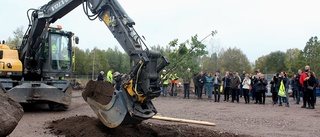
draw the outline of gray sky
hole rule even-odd
[[[311,36],[319,36],[320,30],[319,6],[320,0],[195,0],[118,0],[131,18],[136,22],[135,28],[139,34],[145,36],[146,42],[149,46],[158,45],[165,46],[174,39],[178,38],[181,43],[198,33],[199,41],[213,30],[217,30],[218,34],[213,38],[207,38],[204,42],[208,47],[208,51],[214,51],[213,47],[218,47],[222,48],[235,47],[240,48],[247,56],[250,62],[254,62],[258,57],[268,54],[273,51],[285,51],[290,48],[296,48],[303,49],[306,43]],[[88,20],[83,12],[81,4],[80,6],[64,17],[56,22],[56,24],[62,25],[63,29],[72,31],[81,38],[78,46],[82,49],[92,49],[96,46],[101,49],[113,48],[118,45],[118,49],[122,49],[102,21],[97,20],[93,21]],[[0,36],[0,40],[8,38],[17,27],[23,26],[26,30],[28,23],[26,12],[29,8],[37,8],[47,3],[49,0],[1,0],[0,17],[1,15]]]

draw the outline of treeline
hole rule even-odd
[[[262,73],[273,73],[282,71],[286,71],[290,75],[297,73],[298,69],[304,69],[304,65],[310,65],[312,70],[317,74],[320,73],[320,43],[318,40],[317,36],[309,38],[306,43],[304,49],[300,50],[296,48],[289,49],[285,52],[277,51],[272,52],[267,55],[259,57],[255,62],[250,63],[246,55],[242,50],[236,47],[226,49],[216,46],[210,44],[206,45],[203,44],[203,40],[209,36],[209,35],[202,40],[198,40],[198,36],[194,35],[190,39],[180,42],[176,39],[172,40],[166,46],[162,45],[156,45],[151,47],[150,49],[159,51],[170,60],[170,65],[164,68],[170,72],[173,68],[178,75],[182,75],[187,68],[191,68],[193,72],[205,71],[212,72],[219,70],[223,73],[228,70],[241,72],[244,70],[249,73],[253,73],[255,69],[260,69]],[[116,47],[103,50],[96,48],[92,50],[86,49],[80,49],[77,47],[74,48],[75,58],[75,67],[74,75],[90,75],[94,74],[96,75],[101,71],[106,71],[112,68],[121,73],[128,73],[130,70],[130,60],[128,55],[122,52]],[[19,27],[13,33],[15,38],[8,38],[7,42],[12,44],[19,45],[23,35],[23,27]],[[214,31],[210,34],[213,36],[218,32]]]

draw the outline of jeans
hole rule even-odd
[[[189,98],[190,92],[190,84],[184,84],[184,98],[187,98],[185,97]]]
[[[272,98],[273,104],[276,104],[278,99],[278,92],[274,92],[276,91],[272,92]]]
[[[249,103],[250,101],[249,93],[249,89],[242,89],[244,97],[246,103]]]
[[[205,90],[206,90],[208,94],[208,98],[211,99],[212,97],[213,85],[211,84],[206,84],[205,86]]]
[[[265,104],[266,95],[266,91],[265,90],[261,90],[260,92],[262,99],[262,104]],[[261,99],[260,100],[261,102]]]
[[[232,101],[233,103],[235,99],[238,103],[239,101],[239,94],[238,89],[231,89],[232,91]]]
[[[202,98],[203,85],[198,85],[198,97],[199,99]]]
[[[213,89],[214,93],[215,103],[216,101],[220,102],[220,85],[214,85],[214,91]]]
[[[314,107],[315,99],[315,95],[314,97],[315,93],[314,95],[314,90],[311,90],[307,89],[307,97],[308,105],[309,103],[310,107]]]
[[[315,87],[313,92],[314,96],[314,103],[316,103],[317,98],[316,93],[316,89]]]
[[[225,87],[224,90],[224,101],[229,101],[229,99],[230,87]]]
[[[163,85],[161,88],[162,92],[162,95],[165,96],[167,95],[167,85]]]
[[[286,95],[285,100],[287,104],[289,104],[289,100],[288,91],[286,88]],[[278,96],[279,102],[279,104],[282,104],[282,97],[280,96]]]
[[[302,88],[303,87],[299,86],[297,88],[296,101],[296,103],[299,104],[300,102],[300,98],[302,90]]]
[[[303,87],[302,89],[303,91],[303,106],[305,107],[306,106],[307,98],[307,89]]]
[[[240,85],[239,94],[241,98],[243,95],[243,85],[241,83]]]
[[[174,83],[172,83],[171,87],[171,91],[172,95],[171,93],[172,96],[176,96],[177,90],[177,85]]]

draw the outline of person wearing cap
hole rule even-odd
[[[104,71],[100,71],[100,73],[97,78],[97,81],[104,81]]]
[[[221,71],[217,70],[214,76],[213,82],[214,86],[213,93],[214,91],[214,101],[216,102],[220,102],[220,89],[222,78],[221,80],[220,72]]]
[[[113,71],[115,70],[111,69],[107,72],[107,74],[106,81],[110,83],[113,83]]]
[[[115,72],[113,76],[115,84],[115,89],[119,91],[120,90],[121,82],[121,76],[119,72]]]
[[[160,77],[161,79],[160,84],[162,92],[162,94],[165,98],[167,94],[167,89],[169,82],[168,76],[167,75],[166,70],[163,70],[161,76]]]

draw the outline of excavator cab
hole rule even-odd
[[[45,71],[44,76],[45,76],[50,73],[50,77],[69,77],[72,72],[72,52],[73,54],[72,47],[73,43],[74,45],[73,38],[73,33],[71,32],[64,31],[57,29],[50,29],[48,35],[48,39],[44,47],[44,55],[46,59],[45,62],[43,71],[44,70]]]
[[[25,65],[23,71],[22,80],[18,82],[18,84],[11,87],[6,90],[6,94],[15,100],[20,103],[44,103],[48,104],[51,110],[67,110],[70,104],[71,100],[71,94],[72,90],[70,81],[65,78],[70,76],[72,72],[72,47],[76,42],[73,33],[69,31],[65,31],[60,28],[56,28],[50,27],[47,34],[46,33],[45,39],[35,50],[34,56],[32,56],[33,60],[23,60],[29,62],[28,66]],[[24,55],[21,51],[20,57]],[[5,85],[3,81],[1,84]],[[1,62],[0,65],[1,68]]]

